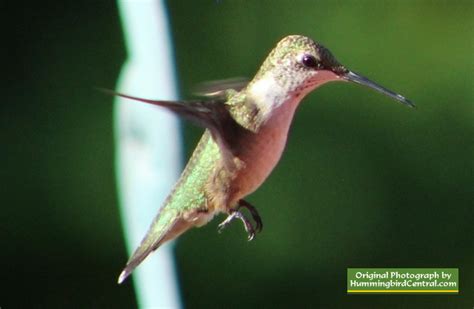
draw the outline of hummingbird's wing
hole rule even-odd
[[[224,104],[226,100],[225,98],[210,100],[180,101],[172,101],[150,100],[119,93],[112,90],[104,89],[100,89],[107,93],[129,99],[163,107],[179,115],[197,125],[205,128],[209,130],[214,140],[219,146],[225,163],[233,165],[233,158],[237,152],[234,141],[238,136],[248,130],[239,124],[232,116],[228,109],[228,105]]]
[[[227,94],[229,90],[233,90],[237,92],[241,90],[247,86],[249,82],[249,80],[245,78],[241,77],[231,78],[227,79],[211,81],[201,83],[195,86],[193,93],[198,96],[210,98],[226,98]]]

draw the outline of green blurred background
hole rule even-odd
[[[222,216],[203,228],[191,230],[178,240],[176,250],[183,299],[187,308],[209,308],[222,306],[281,307],[308,305],[325,308],[471,308],[474,302],[473,185],[474,121],[474,1],[168,1],[182,98],[190,96],[192,86],[199,82],[236,76],[252,76],[276,41],[289,34],[305,34],[327,45],[342,63],[415,101],[417,110],[409,109],[377,93],[355,85],[329,84],[307,97],[297,113],[284,157],[267,182],[247,199],[258,207],[266,227],[254,242],[248,243],[241,224],[235,223],[220,236],[215,229]],[[40,1],[21,6],[8,2],[1,5],[7,24],[4,40],[4,98],[1,107],[2,170],[0,225],[1,254],[0,308],[13,308],[34,305],[50,308],[68,306],[126,308],[136,307],[131,282],[119,287],[115,279],[127,259],[117,203],[114,174],[112,99],[93,90],[94,86],[113,87],[126,54],[116,4],[112,1],[83,1],[44,3]],[[346,267],[458,267],[460,271],[460,295],[346,295]],[[190,154],[202,130],[184,125],[186,156]]]

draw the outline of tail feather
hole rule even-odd
[[[135,251],[118,278],[118,284],[121,284],[134,270],[148,255],[154,251],[163,243],[168,240],[172,239],[173,230],[180,218],[177,210],[163,208],[153,222],[147,233],[139,246]]]

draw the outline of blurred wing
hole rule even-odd
[[[234,155],[236,155],[235,142],[236,137],[243,133],[246,129],[236,122],[230,113],[224,99],[187,101],[189,102],[179,101],[168,101],[152,100],[135,97],[119,93],[112,90],[104,89],[100,89],[107,93],[129,99],[163,107],[179,115],[197,125],[205,128],[209,130],[214,140],[219,146],[225,161],[231,164]]]
[[[248,79],[240,77],[233,78],[206,82],[199,84],[195,87],[193,92],[198,96],[206,97],[211,98],[226,98],[226,92],[229,90],[239,91],[246,87],[249,81]]]

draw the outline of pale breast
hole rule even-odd
[[[253,192],[265,181],[280,159],[286,144],[289,129],[294,113],[296,104],[285,104],[276,109],[257,133],[249,138],[242,147],[239,157],[246,165],[238,174],[234,182],[234,188],[235,196],[231,199],[235,201]]]

